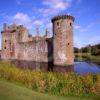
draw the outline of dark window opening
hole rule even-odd
[[[6,49],[6,47],[3,48]]]
[[[7,42],[7,40],[4,41]]]
[[[72,23],[70,23],[70,26],[72,26]]]
[[[70,45],[70,43],[67,44]]]
[[[60,25],[58,21],[57,23],[58,27]]]

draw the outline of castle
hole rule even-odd
[[[4,22],[2,33],[1,31],[2,37],[2,46],[1,55],[1,59],[5,60],[9,60],[26,61],[33,62],[36,64],[36,68],[39,68],[45,64],[47,66],[69,66],[74,64],[74,57],[73,40],[73,27],[74,17],[73,17],[69,15],[59,15],[61,16],[56,16],[52,18],[51,23],[52,21],[53,31],[53,36],[51,37],[49,37],[49,33],[47,29],[44,36],[40,36],[39,34],[39,30],[37,28],[36,35],[34,38],[28,31],[27,28],[22,25],[18,25],[13,24],[7,27],[5,23]],[[25,66],[25,63],[24,64]]]

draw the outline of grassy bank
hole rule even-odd
[[[81,76],[83,75],[77,75],[73,73],[66,73],[68,74],[60,73],[44,72],[39,72],[27,70],[22,70],[17,68],[13,65],[9,63],[5,62],[0,62],[0,78],[3,79],[16,83],[19,83],[31,89],[42,93],[46,93],[54,95],[66,96],[70,95],[71,96],[82,96],[95,95],[95,96],[100,94],[100,77],[99,73],[98,75],[87,75]]]
[[[95,56],[91,55],[88,53],[75,53],[75,57],[76,61],[78,58],[78,60],[87,61],[91,60],[96,61],[100,61],[100,56]],[[82,59],[81,60],[81,58],[82,58]]]
[[[64,97],[50,96],[49,95],[35,92],[27,88],[16,85],[12,83],[10,83],[4,80],[0,80],[0,100],[97,100],[100,98],[94,97],[87,98],[81,97]]]

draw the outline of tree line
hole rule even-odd
[[[92,45],[88,45],[84,47],[80,48],[74,47],[74,53],[91,53],[91,55],[98,56],[100,56],[100,43],[98,44]]]

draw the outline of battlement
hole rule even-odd
[[[1,32],[2,33],[12,33],[18,31],[27,29],[22,25],[18,25],[18,26],[15,24],[9,25],[8,28],[4,22],[3,29]]]
[[[76,19],[72,16],[68,15],[59,15],[54,17],[50,20],[53,22],[60,19],[71,19],[73,21]]]
[[[14,33],[18,34],[21,33],[21,34],[27,31],[28,33],[28,30],[25,26],[21,25],[12,24],[8,26],[7,26],[5,22],[3,25],[3,30],[0,32],[5,34],[6,32],[8,34],[16,32]],[[38,27],[36,30],[36,34],[34,38],[39,37],[45,38],[49,38],[50,36],[50,34],[48,30],[46,28],[45,33],[45,35],[44,36],[40,36],[40,35]],[[29,32],[28,37],[33,38],[31,34]]]

